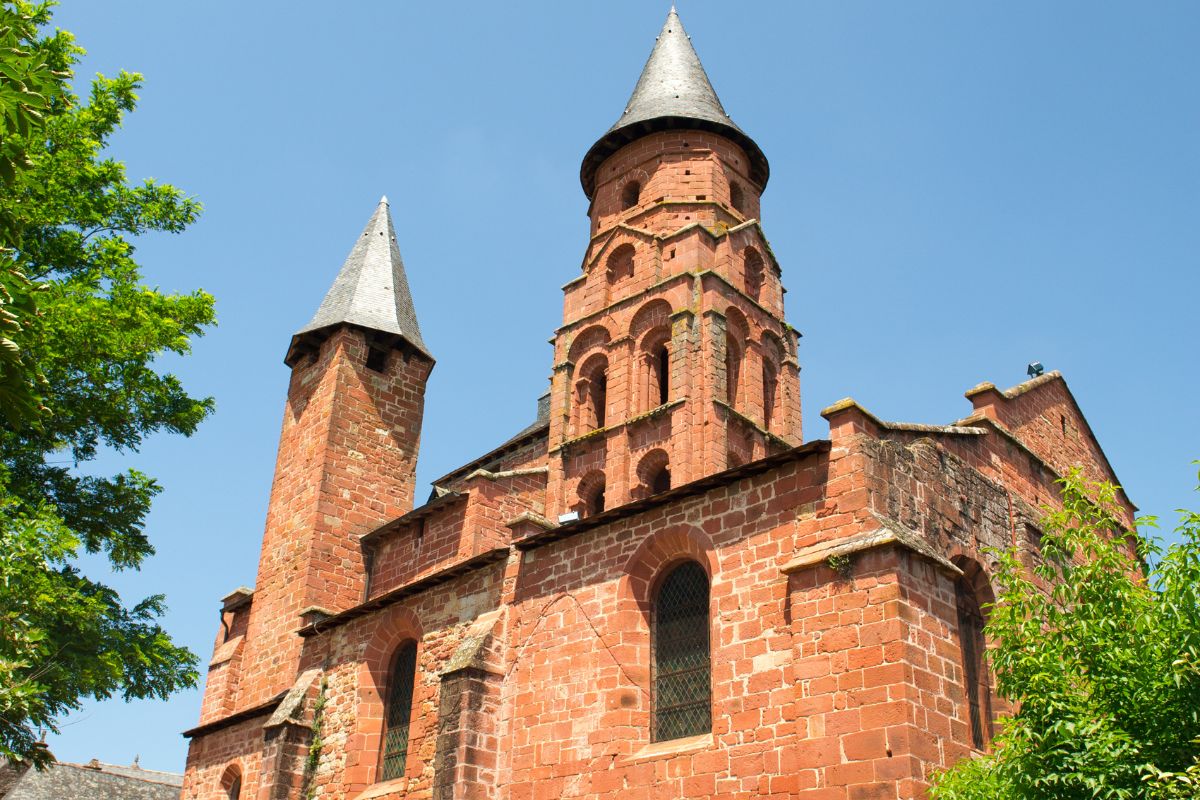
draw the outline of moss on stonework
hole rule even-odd
[[[836,554],[828,557],[827,562],[828,566],[843,580],[849,579],[852,573],[852,560],[850,554]]]
[[[311,800],[315,795],[316,788],[314,780],[324,742],[321,737],[321,729],[326,701],[328,684],[327,679],[323,677],[319,687],[318,695],[316,699],[311,727],[311,739],[304,767],[301,796],[306,800]]]

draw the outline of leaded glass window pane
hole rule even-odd
[[[396,657],[390,678],[388,700],[385,712],[385,734],[383,750],[382,781],[404,776],[408,745],[416,666],[416,644],[411,642],[402,646]]]
[[[685,562],[671,571],[660,586],[653,605],[652,648],[652,741],[663,741],[706,733],[711,730],[711,666],[709,644],[709,587],[707,574],[697,562]]]

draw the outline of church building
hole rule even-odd
[[[1057,498],[1055,480],[1075,465],[1096,481],[1116,478],[1062,376],[1052,371],[1006,391],[986,382],[969,389],[964,417],[946,426],[885,422],[849,398],[824,409],[828,439],[803,438],[797,333],[785,320],[782,274],[759,219],[770,167],[764,151],[725,112],[673,8],[622,115],[586,152],[580,174],[591,217],[580,273],[564,286],[563,324],[554,332],[550,384],[529,427],[435,481],[429,497],[414,485],[426,387],[435,359],[422,337],[386,198],[376,208],[310,323],[293,335],[285,359],[291,374],[256,583],[224,596],[199,722],[192,730],[182,793],[184,800],[692,798],[863,800],[921,797],[934,771],[988,747],[999,706],[986,668],[983,620],[993,593],[987,548],[1017,548],[1030,565],[1037,563],[1039,507]]]

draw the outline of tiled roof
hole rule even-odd
[[[12,784],[2,800],[177,800],[182,786],[182,775],[145,769],[96,763],[81,765],[60,762],[53,764],[46,770],[26,769]],[[1,769],[11,771],[23,768],[4,765]]]

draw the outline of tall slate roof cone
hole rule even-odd
[[[417,351],[432,359],[423,341],[390,213],[388,201],[385,195],[380,201],[375,211],[347,257],[332,285],[311,321],[294,335],[285,361],[290,365],[294,364],[307,343],[318,337],[321,332],[342,324],[348,324],[402,338]]]
[[[586,195],[592,199],[596,184],[596,172],[602,162],[624,145],[649,133],[672,129],[695,129],[715,132],[730,138],[745,150],[750,161],[748,174],[762,189],[770,176],[766,157],[756,143],[738,127],[724,110],[674,7],[672,7],[622,116],[591,148],[585,156],[581,168],[581,181]]]

